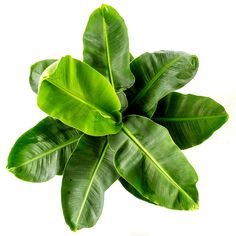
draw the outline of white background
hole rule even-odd
[[[147,51],[151,52],[163,49],[184,51],[198,55],[200,62],[199,72],[193,81],[184,88],[181,92],[208,96],[223,104],[230,115],[229,121],[208,140],[200,146],[185,151],[186,155],[197,171],[199,176],[198,188],[200,195],[200,209],[192,212],[175,211],[162,208],[148,204],[136,199],[124,190],[118,182],[111,187],[106,193],[103,213],[96,226],[91,229],[84,229],[76,233],[81,236],[93,235],[114,236],[151,236],[162,235],[169,236],[173,235],[180,236],[219,235],[236,236],[236,230],[236,183],[235,128],[236,110],[236,58],[236,11],[235,0],[198,0],[167,0],[163,1],[153,0],[138,1],[134,0],[113,0],[104,2],[113,5],[124,18],[129,29],[130,45],[131,52],[136,56]],[[36,61],[48,58],[57,58],[69,54],[82,60],[82,35],[88,18],[91,12],[100,5],[103,1],[81,0],[0,0],[0,144],[0,236],[11,236],[74,235],[65,224],[60,204],[60,188],[61,178],[57,177],[47,183],[35,184],[24,182],[16,178],[5,169],[8,154],[12,145],[20,135],[33,126],[46,115],[36,107],[36,97],[28,85],[29,66]]]

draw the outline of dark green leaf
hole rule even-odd
[[[73,128],[69,127],[58,121],[48,116],[34,127],[22,135],[16,142],[11,151],[9,155],[7,168],[17,177],[26,181],[35,182],[41,182],[46,181],[58,174],[62,174],[66,162],[71,155],[82,133]]]
[[[113,163],[114,153],[109,147],[108,142],[106,137],[94,137],[83,135],[76,149],[67,164],[64,174],[62,184],[62,205],[65,219],[70,228],[74,231],[87,227],[92,227],[97,221],[101,214],[103,206],[104,196],[104,192],[117,180],[118,176]]]
[[[38,93],[38,88],[40,77],[44,70],[49,66],[57,60],[54,59],[46,59],[48,60],[43,60],[36,63],[31,66],[30,75],[29,79],[30,85],[32,89],[35,93]]]
[[[89,135],[99,136],[116,133],[121,129],[121,114],[119,111],[121,107],[119,99],[109,82],[98,72],[86,64],[69,56],[67,56],[62,58],[59,62],[53,64],[45,70],[43,74],[38,96],[38,104],[41,109],[49,115],[58,119],[70,126],[76,128]]]
[[[210,98],[206,97],[191,95],[192,94],[185,95],[178,93],[171,93],[161,100],[158,104],[157,109],[152,119],[156,122],[166,127],[175,142],[181,149],[185,149],[199,144],[201,143],[213,134],[213,132],[221,127],[228,119],[228,115],[225,110],[224,107],[219,104]]]
[[[110,82],[117,92],[122,91],[132,86],[134,82],[134,77],[130,71],[129,60],[129,45],[127,29],[124,21],[115,9],[107,5],[103,5],[92,13],[90,17],[83,37],[84,49],[84,61],[90,65],[106,77]]]
[[[115,165],[120,175],[130,184],[143,196],[153,203],[172,209],[186,210],[198,208],[198,193],[195,185],[198,179],[197,175],[193,168],[189,163],[179,148],[175,145],[166,129],[147,118],[138,116],[130,116],[125,119],[122,131],[115,135],[110,136],[109,141],[112,149],[116,152],[115,161]]]
[[[155,111],[158,101],[169,93],[174,91],[182,87],[192,79],[196,73],[198,68],[198,60],[196,56],[193,56],[183,52],[163,51],[153,53],[146,53],[137,58],[131,62],[131,69],[136,79],[134,86],[129,90],[129,96],[128,98],[131,112],[137,114],[142,114],[151,117]]]

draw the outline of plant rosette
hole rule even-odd
[[[23,180],[33,182],[42,182],[47,181],[57,175],[63,175],[61,193],[62,205],[65,221],[73,231],[92,226],[96,223],[102,212],[105,191],[118,179],[126,190],[138,198],[156,205],[171,209],[184,210],[193,210],[198,208],[197,174],[181,150],[189,148],[201,143],[209,137],[228,120],[228,115],[222,106],[210,98],[190,94],[186,95],[174,92],[193,79],[198,69],[198,60],[196,56],[177,51],[162,51],[151,53],[145,53],[134,59],[130,53],[127,29],[124,21],[115,9],[107,5],[103,5],[91,14],[83,38],[84,49],[82,62],[67,55],[58,60],[50,59],[37,62],[31,66],[30,83],[32,90],[38,94],[37,99],[38,105],[48,116],[31,129],[22,135],[16,142],[9,155],[7,168],[17,177]]]

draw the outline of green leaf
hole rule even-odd
[[[41,75],[46,68],[56,61],[55,59],[46,59],[48,60],[43,60],[36,63],[32,65],[30,71],[30,75],[29,79],[30,85],[32,89],[36,94],[38,93],[38,89],[39,81]]]
[[[207,97],[197,96],[189,94],[185,95],[178,93],[171,93],[161,100],[158,104],[157,109],[152,119],[156,122],[166,127],[175,143],[182,149],[185,149],[197,145],[201,143],[213,134],[213,132],[221,127],[228,119],[228,115],[223,107],[212,99]]]
[[[146,53],[140,56],[131,62],[131,69],[136,79],[134,86],[129,90],[128,97],[130,109],[132,113],[145,115],[151,118],[155,111],[158,101],[169,93],[174,91],[182,87],[192,79],[196,73],[198,68],[198,60],[196,56],[193,56],[183,52],[165,51],[162,51],[154,53]]]
[[[58,174],[62,174],[65,164],[72,153],[82,133],[73,128],[67,126],[62,123],[61,122],[50,117],[47,117],[40,122],[34,127],[25,133],[17,140],[12,149],[9,155],[7,168],[17,177],[23,180],[33,182],[43,182],[48,180]]]
[[[117,92],[122,91],[132,86],[134,82],[134,77],[130,70],[129,62],[130,58],[129,51],[129,45],[127,29],[124,21],[115,9],[107,5],[103,5],[94,11],[91,15],[84,33],[83,39],[84,47],[84,61],[90,65],[106,77],[110,82]]]
[[[189,163],[179,148],[175,145],[166,129],[147,118],[138,116],[130,116],[125,119],[122,131],[115,135],[110,136],[109,142],[112,149],[116,152],[115,161],[115,165],[120,175],[139,192],[139,193],[150,201],[161,206],[173,209],[186,210],[198,208],[198,193],[195,185],[198,179],[197,175],[193,168]]]
[[[113,161],[114,157],[114,153],[110,148],[106,137],[94,137],[83,135],[76,149],[68,162],[63,176],[61,196],[62,196],[62,205],[65,219],[70,228],[74,231],[87,227],[91,227],[96,223],[100,216],[102,211],[104,198],[104,193],[119,177],[115,169]]]
[[[72,127],[76,128],[89,135],[99,136],[116,133],[121,129],[121,114],[119,111],[121,107],[119,99],[109,82],[98,72],[86,64],[69,56],[67,56],[62,58],[59,62],[53,64],[45,70],[41,77],[41,83],[38,95],[38,106],[45,112],[51,116],[60,120],[64,123]]]

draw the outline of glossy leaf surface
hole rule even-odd
[[[196,56],[193,56],[183,52],[165,51],[162,51],[154,53],[146,53],[140,56],[131,62],[131,69],[136,79],[134,86],[129,90],[129,97],[128,97],[131,113],[142,114],[151,117],[155,111],[156,106],[159,100],[165,96],[169,93],[174,91],[182,87],[192,79],[196,73],[198,68],[198,60]]]
[[[65,164],[71,155],[82,133],[73,128],[67,126],[62,123],[61,122],[50,117],[47,117],[39,123],[34,127],[22,135],[16,142],[11,151],[9,155],[7,168],[17,177],[26,181],[35,182],[41,182],[46,181],[58,174],[62,174]]]
[[[223,106],[219,104],[212,99],[207,97],[191,95],[192,94],[185,95],[178,93],[171,93],[161,100],[158,105],[155,113],[152,119],[156,122],[166,127],[175,142],[181,149],[185,149],[199,144],[201,143],[213,134],[213,132],[221,127],[227,120],[228,116]]]
[[[60,120],[64,123],[72,127],[76,128],[89,135],[100,136],[119,132],[121,125],[121,114],[119,111],[121,107],[119,99],[109,82],[99,73],[88,65],[69,56],[65,56],[59,61],[57,65],[53,64],[53,68],[50,67],[43,73],[38,96],[38,106],[45,112],[51,116]],[[50,73],[46,73],[48,69]]]
[[[114,152],[109,147],[108,142],[106,137],[94,137],[83,135],[75,151],[68,162],[64,173],[62,185],[62,205],[65,219],[70,228],[74,231],[87,227],[91,227],[96,223],[102,212],[105,190],[111,186],[118,177],[118,175],[113,164]]]
[[[171,209],[188,210],[198,208],[198,193],[195,185],[198,179],[197,175],[193,168],[189,163],[181,151],[172,140],[166,128],[159,125],[147,118],[138,116],[130,116],[125,119],[122,131],[118,134],[110,136],[109,141],[112,149],[116,152],[115,161],[115,165],[120,175],[130,184],[143,196],[154,203]]]
[[[129,53],[129,45],[127,29],[124,21],[115,9],[107,5],[103,5],[94,11],[91,15],[84,33],[83,39],[84,47],[84,61],[90,65],[106,77],[110,82],[117,92],[122,91],[132,86],[134,82],[134,77],[130,70],[129,62],[130,58]]]
[[[29,79],[30,85],[32,89],[35,93],[38,93],[38,88],[40,77],[45,69],[57,60],[53,59],[46,59],[48,60],[43,60],[36,63],[32,65],[30,71],[30,75]]]

